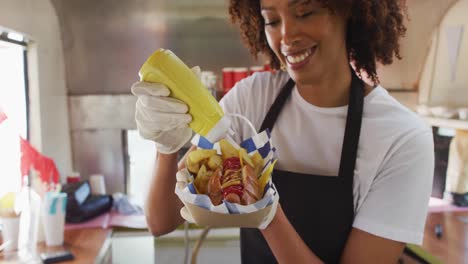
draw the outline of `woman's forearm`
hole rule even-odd
[[[267,228],[261,231],[263,235],[274,255],[278,263],[323,263],[307,246],[290,223],[283,211],[280,205],[279,205],[275,216]]]
[[[180,215],[180,210],[183,205],[174,192],[176,181],[176,174],[178,169],[177,162],[177,153],[173,154],[162,154],[158,153],[153,177],[152,177],[145,205],[145,212],[149,230],[150,230],[153,235],[158,236],[163,235],[172,231],[180,225],[183,221],[183,219]]]

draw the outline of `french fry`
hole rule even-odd
[[[254,165],[253,167],[256,175],[257,177],[261,177],[261,172],[263,168],[263,159],[258,151],[256,151],[251,157],[252,161]]]
[[[198,149],[189,153],[189,156],[188,156],[193,163],[198,163],[205,159],[208,159],[210,156],[215,155],[216,155],[216,150],[212,149]]]
[[[207,169],[206,169],[205,165],[202,165],[199,170],[196,177],[195,178],[194,183],[198,192],[202,194],[206,194],[207,186],[208,181],[212,173],[213,172],[208,173]]]
[[[236,180],[234,181],[230,181],[225,183],[220,187],[224,189],[225,188],[230,187],[228,186],[238,185],[242,183],[240,180]]]
[[[197,174],[196,178],[204,178],[206,175],[207,170],[206,169],[205,165],[202,165],[200,168],[199,172]]]
[[[201,149],[197,149],[197,150],[192,151],[188,154],[187,158],[186,163],[188,170],[192,173],[197,174],[200,168],[200,164],[203,160],[207,159],[211,156],[216,155],[216,150]]]
[[[226,139],[223,139],[219,142],[220,146],[223,160],[225,160],[232,157],[238,157],[238,153],[237,149],[230,144]]]
[[[211,170],[214,170],[220,167],[222,167],[223,163],[221,156],[215,155],[211,155],[208,160],[207,165]]]
[[[245,162],[245,164],[247,164],[253,168],[254,166],[254,164],[252,160],[248,155],[246,150],[244,148],[240,148],[238,152],[242,168]]]
[[[259,189],[262,194],[263,192],[265,187],[267,183],[271,177],[271,175],[273,171],[273,169],[277,161],[276,159],[274,162],[270,164],[259,179]]]
[[[186,159],[186,164],[187,168],[191,173],[196,174],[197,174],[200,168],[200,164],[198,163],[193,162],[191,159],[190,154]]]

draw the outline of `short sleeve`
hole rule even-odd
[[[246,102],[249,97],[248,93],[251,89],[249,88],[250,84],[249,80],[244,79],[236,84],[220,101],[220,105],[225,113],[231,113],[237,114],[246,115],[245,111],[248,102]],[[240,142],[243,137],[243,130],[242,125],[238,119],[231,119],[231,129],[235,132],[234,139],[236,142]]]
[[[236,84],[221,100],[220,104],[226,114],[240,114],[249,120],[257,132],[260,128],[266,113],[275,99],[281,88],[287,81],[290,77],[285,73],[280,73],[260,72],[243,79]],[[239,142],[253,136],[255,132],[251,128],[245,121],[238,118],[232,118],[232,128],[236,134],[234,135],[234,139]]]
[[[367,194],[357,212],[353,226],[359,229],[375,235],[389,239],[406,243],[421,244],[423,239],[424,229],[432,186],[434,167],[434,152],[432,131],[427,129],[416,133],[412,133],[400,142],[396,142],[385,158]]]

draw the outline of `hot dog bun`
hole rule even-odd
[[[216,169],[211,176],[208,182],[207,193],[213,204],[214,205],[218,205],[222,203],[223,197],[221,185],[221,171],[220,169]]]

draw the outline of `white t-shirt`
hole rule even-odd
[[[355,214],[354,227],[378,236],[407,243],[421,244],[423,236],[434,170],[434,152],[432,130],[417,115],[406,108],[388,94],[384,88],[377,86],[364,98],[364,110],[354,178],[354,196]],[[347,114],[347,106],[330,108],[317,107],[304,100],[295,86],[290,97],[279,115],[272,132],[272,141],[277,150],[278,163],[276,168],[289,171],[310,174],[334,176],[338,175],[339,166]],[[221,105],[226,113],[240,113],[249,119],[258,131],[269,109],[283,86],[289,78],[288,73],[258,73],[239,82],[221,101]],[[253,131],[244,121],[235,119],[232,127],[237,133],[235,138],[238,142],[251,136]]]

